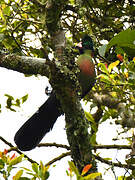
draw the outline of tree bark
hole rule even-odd
[[[2,67],[12,70],[17,71],[21,73],[32,75],[34,74],[35,75],[39,74],[43,76],[49,77],[49,67],[47,63],[47,60],[42,58],[29,57],[25,56],[20,56],[13,54],[0,54],[0,67]]]

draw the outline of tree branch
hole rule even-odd
[[[125,104],[121,102],[120,101],[118,98],[114,98],[110,95],[108,94],[104,94],[92,93],[91,95],[94,101],[95,102],[99,105],[107,106],[108,108],[115,109],[117,110],[118,114],[121,118],[121,120],[117,120],[116,122],[117,124],[121,124],[123,127],[127,127],[131,128],[135,127],[135,116],[130,109],[130,108],[127,109]]]
[[[40,58],[30,57],[24,56],[20,56],[12,54],[0,54],[0,67],[2,67],[16,71],[26,74],[33,74],[37,75],[38,74],[48,77],[49,75],[49,70],[48,61],[46,59]]]
[[[117,145],[113,144],[115,145],[95,145],[94,144],[93,149],[120,149],[118,150],[123,149],[131,149],[131,145]]]
[[[71,152],[65,152],[67,153],[63,153],[59,156],[50,161],[46,164],[44,165],[46,166],[50,165],[59,160],[60,160],[65,157],[71,155]]]
[[[119,145],[114,144],[110,145],[94,145],[93,144],[92,149],[96,150],[94,149],[120,149],[118,150],[123,149],[131,149],[131,145]],[[70,150],[70,147],[67,145],[60,144],[54,143],[41,143],[37,146],[40,147],[50,147],[63,148],[69,150]]]
[[[59,144],[55,143],[41,143],[36,147],[50,147],[63,148],[69,150],[70,150],[70,147],[66,145]]]
[[[9,150],[8,148],[8,153],[12,151],[14,151],[18,153],[19,154],[24,154],[24,157],[28,159],[27,160],[31,163],[37,163],[38,165],[38,163],[23,153],[19,150],[17,149],[19,148],[15,147],[9,142],[2,137],[0,135],[0,140],[6,144],[11,148]],[[55,158],[47,163],[46,163],[45,167],[46,166],[50,165],[59,160],[60,160],[65,157],[71,155],[71,152],[65,152],[67,153],[63,153],[59,156]],[[48,145],[49,146],[53,146],[58,147],[58,146],[62,147],[63,146],[63,148],[67,146],[65,145],[59,145],[61,144],[51,143],[46,143],[46,147]],[[42,146],[42,143],[38,146],[38,147]],[[68,145],[67,148],[68,150]]]
[[[126,164],[123,164],[119,162],[117,163],[115,163],[111,161],[106,160],[103,158],[102,158],[99,156],[94,155],[95,159],[96,159],[103,163],[113,166],[123,168],[134,170],[135,168],[135,166]]]
[[[39,164],[37,162],[30,158],[19,150],[17,149],[19,148],[15,147],[9,142],[2,137],[0,135],[0,140],[9,146],[10,148],[8,151],[8,152],[15,151],[19,154],[24,154],[24,157],[27,158],[28,161],[32,163],[36,163]]]
[[[118,163],[114,163],[110,161],[104,159],[99,156],[94,155],[95,159],[96,159],[103,163],[110,165],[112,165],[123,168],[127,168],[133,170],[135,167],[131,165],[124,164]],[[96,145],[91,148],[93,149],[131,149],[131,146],[127,145]],[[53,143],[41,143],[37,146],[40,147],[45,147],[52,146],[50,147],[54,146],[58,148],[58,147],[68,149],[66,150],[70,150],[70,147],[66,145],[59,144]],[[13,145],[2,137],[0,135],[0,140],[6,144],[11,148],[7,150],[9,151],[7,152],[15,151],[19,154],[23,154],[19,149],[18,151],[18,148],[13,146]],[[59,156],[53,159],[47,163],[46,162],[46,166],[50,165],[54,163],[59,160],[60,160],[65,157],[71,155],[71,151],[65,153],[63,153]],[[26,155],[24,154],[24,157],[27,158],[28,161],[32,163],[37,163],[38,165],[38,163]]]

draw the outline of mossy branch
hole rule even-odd
[[[59,59],[51,63],[50,66],[50,71],[51,75],[50,82],[52,86],[55,91],[57,97],[60,101],[61,106],[63,111],[65,114],[66,128],[67,138],[70,146],[71,152],[71,156],[76,166],[79,170],[81,172],[83,168],[86,164],[93,164],[91,171],[91,172],[95,172],[97,170],[96,165],[96,163],[92,155],[92,148],[90,142],[90,136],[88,132],[88,125],[84,112],[80,103],[80,97],[78,91],[81,92],[78,80],[77,75],[80,72],[76,64],[74,62],[71,66],[71,58],[73,63],[74,61],[75,60],[70,57],[66,56],[63,46],[64,42],[64,37],[63,39],[63,43],[59,43],[63,45],[62,46],[58,44],[55,48],[59,47],[59,51],[57,52],[56,50],[56,56],[58,56],[54,59]],[[55,39],[57,39],[57,34],[55,34]],[[61,32],[62,34],[63,36],[63,32]],[[59,39],[59,35],[58,33],[58,37]]]
[[[38,74],[48,77],[49,75],[49,68],[47,60],[42,58],[29,57],[25,56],[20,56],[12,54],[0,54],[0,67],[2,67],[12,70],[20,72],[26,74],[33,74],[37,75]]]
[[[116,109],[118,114],[121,118],[120,120],[116,120],[117,125],[118,124],[120,124],[124,127],[133,128],[135,127],[135,116],[130,109],[126,107],[125,103],[121,102],[120,101],[118,98],[115,98],[108,94],[102,94],[96,93],[92,93],[91,95],[93,99],[94,102],[100,106],[106,106],[111,109]]]

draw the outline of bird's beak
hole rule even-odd
[[[81,48],[82,48],[82,42],[80,42],[75,46]]]

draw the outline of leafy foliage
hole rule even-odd
[[[16,173],[13,177],[13,180],[29,180],[31,179],[36,180],[38,178],[40,180],[44,180],[48,179],[49,175],[49,170],[48,172],[49,166],[45,167],[41,160],[40,165],[39,165],[35,163],[32,164],[32,170],[24,167],[21,167]],[[12,170],[17,169],[18,164],[20,164],[23,160],[24,162],[24,156],[22,153],[21,155],[16,157],[16,155],[14,154],[10,157],[8,154],[8,152],[5,148],[4,152],[0,152],[0,172],[4,179],[6,180],[12,176]],[[30,178],[23,176],[24,173],[28,174],[33,178]]]
[[[73,177],[73,174],[71,173],[75,173],[76,177],[77,180],[91,180],[97,178],[95,177],[100,177],[101,175],[101,173],[96,172],[98,173],[90,173],[87,175],[86,175],[89,171],[92,166],[91,164],[86,165],[83,169],[81,175],[80,174],[78,171],[78,170],[74,164],[74,163],[69,161],[68,164],[69,162],[69,166],[70,168],[69,169],[70,173],[67,172],[67,175],[71,177]],[[85,175],[87,176],[84,176]]]
[[[16,157],[14,153],[11,157],[8,155],[8,151],[6,150],[3,151],[5,152],[0,152],[0,171],[3,176],[3,177],[5,180],[8,179],[9,176],[10,178],[11,172],[15,167],[15,165],[18,165],[22,160],[24,156],[23,154],[17,157]],[[16,175],[16,179],[14,177],[14,180],[18,180],[17,179],[18,175],[20,177],[22,175],[22,171],[18,171],[20,172]]]
[[[122,53],[124,54],[125,53],[131,57],[134,57],[135,53],[135,30],[132,30],[128,29],[126,30],[121,32],[111,39],[108,45],[107,46],[106,52],[107,51],[111,48],[111,47],[115,45],[116,46],[116,50],[115,51],[117,54]]]
[[[0,49],[1,53],[15,53],[20,55],[24,55],[44,58],[51,53],[55,53],[54,46],[50,37],[50,34],[52,34],[59,29],[64,29],[66,33],[67,45],[69,51],[67,56],[76,58],[77,54],[75,49],[73,49],[73,44],[78,43],[81,37],[85,34],[91,35],[94,41],[94,59],[96,63],[97,77],[97,82],[95,86],[85,99],[91,103],[90,108],[90,113],[85,113],[87,118],[91,125],[91,131],[93,135],[90,140],[96,145],[96,134],[98,131],[98,126],[109,119],[116,124],[120,124],[124,132],[131,128],[135,128],[135,48],[135,16],[134,18],[135,10],[135,2],[132,0],[127,1],[125,0],[115,1],[101,0],[97,1],[91,0],[72,0],[66,1],[60,0],[56,1],[52,0],[45,0],[41,1],[35,0],[27,1],[29,0],[1,0],[0,9]],[[14,106],[18,107],[27,100],[28,95],[25,96],[19,99],[15,99],[10,95],[6,94],[7,100],[7,108],[15,112]],[[32,174],[34,178],[39,177],[41,178],[41,174],[46,174],[46,179],[48,175],[48,171],[41,163],[40,166],[33,164],[32,167],[32,172],[28,170]],[[70,163],[71,168],[77,176],[77,177],[85,178],[78,174],[76,167]],[[22,177],[22,169],[16,174],[15,178]],[[5,165],[5,161],[1,159],[0,162],[0,166],[2,169]],[[127,161],[128,165],[132,165],[132,161]],[[92,114],[94,109],[97,109],[96,113]],[[133,170],[130,177],[134,176]],[[10,171],[10,167],[9,169],[6,171]]]
[[[8,94],[5,94],[5,95],[7,98],[7,104],[6,108],[11,110],[12,111],[16,112],[16,111],[13,107],[12,109],[13,106],[20,107],[20,105],[24,103],[28,98],[28,94],[27,94],[19,99],[17,98],[15,101],[14,97]]]

